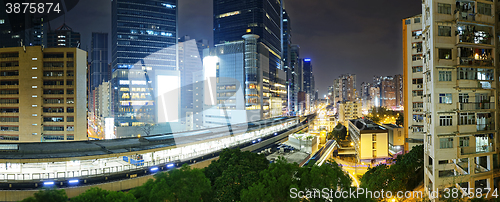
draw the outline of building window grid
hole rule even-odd
[[[451,37],[451,26],[438,26],[438,36],[444,36]]]
[[[440,126],[452,126],[452,116],[440,116],[440,121],[439,119],[440,123],[439,121]]]
[[[438,13],[443,14],[447,14],[451,15],[451,4],[442,3],[438,3]]]
[[[459,125],[475,125],[476,123],[475,117],[475,113],[460,113],[459,116]]]
[[[444,104],[452,104],[452,95],[451,93],[447,93],[445,94],[439,94],[439,103]]]
[[[439,81],[452,81],[452,72],[450,71],[439,71]]]
[[[453,148],[453,138],[440,138],[440,149],[446,149]]]

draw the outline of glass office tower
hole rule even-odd
[[[158,111],[165,111],[164,107],[157,105],[159,97],[168,92],[172,92],[179,87],[179,79],[174,78],[178,73],[177,62],[177,0],[113,0],[112,5],[112,79],[114,93],[113,91],[115,123],[120,126],[138,126],[145,123],[156,123],[167,119],[158,117]],[[178,96],[171,99],[177,101],[172,103],[165,99],[161,98],[162,105],[169,105],[178,108]],[[167,84],[156,82],[159,78],[168,78],[175,82]],[[174,116],[178,112],[168,114]],[[169,88],[164,90],[163,86]]]
[[[286,113],[287,105],[286,75],[279,75],[278,73],[284,70],[282,62],[283,55],[282,54],[283,47],[282,40],[282,27],[283,9],[282,2],[278,0],[248,0],[244,1],[238,0],[214,0],[214,44],[222,44],[241,40],[242,35],[253,34],[260,36],[257,42],[261,42],[270,50],[269,59],[269,70],[262,74],[277,85],[271,87],[270,99],[263,100],[264,107],[265,106],[282,104],[283,115]]]

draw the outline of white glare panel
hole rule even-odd
[[[178,122],[178,118],[179,118],[178,114],[180,89],[180,83],[179,76],[171,75],[157,75],[156,80],[157,86],[157,109],[158,123],[169,122]]]
[[[216,56],[208,56],[203,59],[204,73],[204,93],[205,97],[204,101],[205,105],[216,105],[216,81],[217,63],[219,62],[219,58]]]
[[[115,138],[114,131],[114,118],[105,118],[105,139],[113,139]]]

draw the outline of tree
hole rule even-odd
[[[335,162],[331,161],[320,166],[315,165],[313,163],[301,168],[297,163],[287,163],[285,159],[281,158],[277,162],[270,165],[269,168],[260,173],[260,179],[247,189],[242,190],[241,195],[241,201],[300,201],[304,199],[300,198],[290,198],[290,191],[294,188],[299,191],[301,191],[328,188],[334,190],[350,190],[352,181],[346,172],[343,171]],[[310,198],[309,201],[324,201],[326,198]],[[365,199],[355,200],[356,201],[365,201]],[[346,201],[353,201],[351,198]],[[337,201],[343,199],[334,199]]]
[[[205,174],[212,184],[214,199],[221,201],[236,201],[240,199],[241,190],[246,189],[259,180],[259,173],[268,168],[269,162],[264,155],[260,155],[250,152],[242,152],[238,149],[226,149],[221,152],[218,160],[212,162],[205,170]]]
[[[35,193],[33,197],[28,197],[21,201],[23,202],[44,202],[48,201],[53,202],[67,202],[68,198],[64,189],[48,189],[44,190],[40,190],[39,192]]]
[[[338,123],[334,129],[329,133],[327,138],[330,139],[334,139],[338,141],[340,140],[344,140],[347,136],[347,129],[342,124]]]
[[[131,193],[127,193],[118,191],[109,191],[96,187],[94,187],[87,190],[83,193],[71,199],[72,202],[99,202],[104,201],[125,202],[135,202],[137,201],[135,197]]]
[[[412,149],[408,154],[400,155],[395,159],[395,164],[389,166],[382,164],[368,169],[361,179],[361,187],[374,191],[383,189],[394,192],[412,190],[422,181],[423,171],[423,162],[424,156],[423,145],[412,147]]]
[[[172,170],[168,172],[160,172],[155,175],[155,180],[149,180],[140,187],[130,191],[140,202],[145,201],[203,201],[203,196],[211,191],[210,182],[201,169],[192,169],[185,163],[181,168]]]
[[[288,163],[283,157],[279,157],[277,161],[269,166],[269,168],[261,172],[259,180],[247,189],[242,190],[241,195],[241,201],[270,201],[269,199],[276,201],[293,201],[295,200],[290,198],[290,189],[295,188],[299,189],[299,180],[296,176],[300,168],[297,163]],[[299,201],[297,198],[295,201]]]
[[[402,114],[400,114],[397,119],[396,121],[396,125],[403,126],[404,126],[404,115]]]
[[[151,134],[154,129],[156,125],[153,123],[146,123],[142,125],[141,125],[136,128],[137,132],[143,134],[144,136],[148,136],[151,135]]]

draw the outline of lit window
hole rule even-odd
[[[247,29],[246,32],[249,33],[251,32],[251,29]]]
[[[33,117],[36,117],[38,115],[36,114],[32,114]]]
[[[33,70],[36,70],[38,68],[36,67],[32,67]]]
[[[37,79],[37,77],[32,77],[32,79]]]
[[[446,93],[448,94],[439,94],[439,103],[446,104],[451,104],[452,102],[452,94]]]
[[[33,89],[36,89],[38,87],[36,86],[32,86]]]
[[[4,19],[0,19],[0,24],[4,24],[5,22],[5,20]]]
[[[36,61],[38,59],[36,58],[32,58],[33,61]]]
[[[37,105],[32,105],[32,107],[37,107]]]
[[[32,133],[32,135],[37,135],[37,133]]]
[[[36,98],[38,96],[36,95],[32,95],[33,98]]]
[[[218,17],[217,15],[217,18],[222,18],[231,16],[240,14],[240,11],[233,11],[235,12],[230,12],[222,14],[221,13]]]

